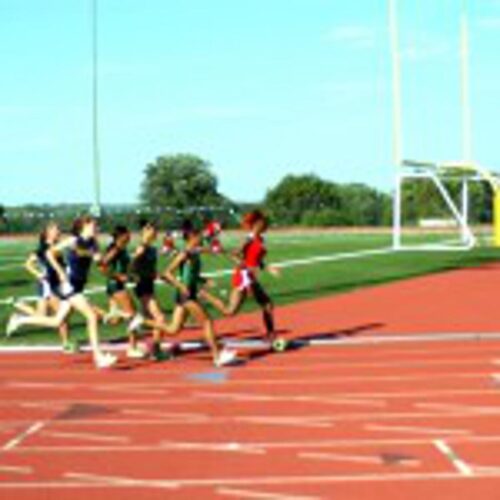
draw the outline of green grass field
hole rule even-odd
[[[391,243],[390,235],[375,233],[334,233],[319,231],[303,232],[270,233],[268,237],[269,262],[275,263],[299,259],[308,259],[320,256],[339,256],[339,260],[286,267],[279,279],[264,275],[262,280],[278,305],[344,292],[355,289],[437,272],[478,265],[499,259],[500,252],[494,248],[480,247],[468,252],[392,252],[347,258],[343,258],[340,254],[361,252],[367,250],[388,248]],[[36,286],[21,264],[34,246],[34,240],[25,239],[0,241],[0,303],[11,297],[21,297],[34,294]],[[4,338],[5,323],[12,310],[11,306],[0,304],[0,344],[38,344],[57,343],[56,332],[39,329],[23,330],[9,339]],[[204,267],[206,272],[230,269],[231,264],[226,258],[219,256],[206,256]],[[172,290],[166,286],[158,286],[161,304],[167,313],[172,309]],[[75,315],[71,320],[72,334],[83,339],[85,334],[81,318]],[[101,331],[102,338],[115,337],[125,332],[122,325],[114,327],[102,326]],[[217,290],[222,292],[229,289],[229,276],[216,278]],[[228,235],[223,242],[230,249],[239,243],[241,235]],[[94,270],[89,287],[103,285],[104,279]],[[104,293],[92,294],[92,301],[105,308],[106,298]],[[250,310],[255,306],[249,302],[244,310]],[[420,236],[412,236],[413,242],[420,242]],[[165,267],[167,260],[162,257],[161,268]]]

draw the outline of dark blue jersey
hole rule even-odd
[[[85,239],[81,237],[77,237],[73,246],[69,249],[67,257],[68,265],[68,271],[70,282],[86,283],[88,279],[88,276],[94,255],[98,250],[97,240],[94,238]]]
[[[50,246],[47,242],[41,241],[38,247],[35,252],[40,266],[45,274],[45,277],[51,286],[54,287],[58,286],[60,281],[58,275],[56,271],[48,259],[47,253],[50,248]],[[63,269],[65,265],[63,257],[60,254],[56,259]]]

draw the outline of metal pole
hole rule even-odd
[[[399,31],[397,15],[397,0],[388,0],[388,10],[390,45],[390,49],[392,64],[392,137],[393,163],[397,170],[396,175],[396,180],[393,204],[393,245],[394,249],[401,249],[402,213],[402,184],[404,178],[400,171],[402,163],[402,111],[401,88],[401,71],[399,41]]]
[[[465,177],[462,181],[462,189],[461,193],[462,203],[462,216],[466,226],[469,227],[469,182]],[[465,245],[468,240],[468,234],[464,227],[462,227],[462,241]]]
[[[397,0],[388,0],[389,20],[390,45],[392,65],[392,90],[393,124],[393,159],[394,165],[400,167],[402,160],[402,110],[401,87],[401,67],[399,43],[399,31],[397,15]]]
[[[92,209],[94,215],[99,217],[101,213],[101,173],[99,141],[99,92],[98,55],[98,0],[92,0],[92,93],[92,136],[93,158],[94,195],[94,203]]]
[[[396,182],[393,203],[393,248],[397,250],[401,249],[402,243],[401,233],[402,221],[402,185],[404,181],[404,177],[402,173],[398,172],[396,175]]]
[[[462,151],[463,161],[472,161],[472,118],[470,98],[470,82],[469,59],[469,32],[467,10],[467,4],[466,0],[462,0],[462,6],[460,20],[460,51],[461,73],[461,97],[462,119]]]

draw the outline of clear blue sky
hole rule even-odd
[[[385,0],[100,0],[101,101],[101,140],[103,175],[103,202],[131,202],[137,199],[144,166],[161,154],[192,152],[211,161],[223,192],[238,200],[257,200],[286,173],[313,172],[336,181],[363,181],[387,190],[391,189],[390,83]],[[91,152],[91,115],[90,0],[0,0],[0,170],[0,203],[92,201]],[[460,157],[460,141],[458,69],[458,26],[459,0],[400,0],[403,59],[405,156],[448,159]],[[500,165],[496,122],[500,105],[500,0],[470,0],[475,156],[483,164]]]

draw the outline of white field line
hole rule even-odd
[[[368,398],[381,398],[389,400],[408,399],[435,397],[478,396],[499,396],[498,389],[442,389],[444,390],[422,391],[411,391],[360,393],[355,395],[361,399]],[[37,401],[36,403],[50,405],[54,403],[59,406],[74,404],[75,402],[88,404],[119,405],[155,405],[156,407],[164,405],[171,405],[173,401],[180,403],[192,403],[195,398],[191,397],[171,399],[166,400],[146,398],[136,399],[129,398],[125,399],[108,399],[96,397],[84,397],[77,400],[71,399],[46,399]],[[0,401],[0,406],[23,405],[27,401],[20,399],[14,399],[7,401]],[[263,400],[257,401],[280,402],[284,401],[283,397],[279,396],[274,397],[270,395]],[[17,383],[7,383],[2,386],[9,389],[16,389],[20,387]],[[220,399],[229,399],[232,393],[222,393]],[[348,399],[353,393],[339,394],[338,398],[344,398]],[[321,401],[323,395],[319,394],[316,396],[310,396],[316,400]],[[85,389],[90,388],[83,384],[78,386],[79,389]],[[444,416],[439,413],[431,413],[437,416]],[[248,401],[254,401],[249,394]],[[327,396],[323,398],[328,401],[329,397]],[[292,401],[295,396],[291,395]],[[462,413],[465,417],[468,414]],[[290,401],[287,397],[285,401]],[[21,388],[27,388],[22,385]]]
[[[432,444],[428,437],[420,438],[348,439],[343,439],[312,441],[287,441],[265,442],[217,442],[213,443],[207,442],[164,442],[154,445],[101,445],[77,446],[73,445],[55,446],[25,446],[14,450],[17,455],[64,453],[115,453],[119,452],[128,453],[132,452],[139,453],[159,452],[207,451],[259,453],[274,450],[298,450],[303,453],[306,449],[315,450],[351,450],[368,447],[395,446],[428,446]],[[492,436],[450,436],[446,441],[455,443],[480,444],[495,444],[500,443],[500,435]]]
[[[381,458],[376,456],[356,455],[349,455],[330,453],[320,453],[301,452],[296,455],[300,458],[316,460],[323,461],[329,461],[348,462],[366,464],[378,464],[378,465],[383,463]]]
[[[0,465],[0,473],[7,473],[20,474],[25,475],[33,473],[33,469],[31,467],[25,466],[12,466]]]
[[[286,426],[297,426],[303,428],[329,428],[333,427],[332,418],[327,416],[321,416],[317,417],[313,416],[305,416],[301,417],[289,416],[241,416],[231,418],[235,422],[243,422],[263,425]]]
[[[165,426],[176,425],[181,422],[185,425],[210,425],[217,426],[238,423],[261,425],[282,425],[299,426],[315,428],[329,428],[340,422],[362,422],[375,419],[386,422],[404,419],[416,420],[439,419],[445,420],[481,417],[481,415],[460,412],[447,414],[432,412],[417,412],[402,412],[368,413],[341,413],[330,415],[303,416],[287,415],[278,417],[260,414],[241,416],[226,416],[212,417],[206,420],[196,419],[153,418],[115,419],[107,418],[56,420],[52,424],[62,425],[81,426],[91,425],[116,426],[144,425],[151,426],[161,425]],[[368,430],[385,432],[384,426],[373,424],[373,428]],[[404,432],[403,428],[399,430],[392,426],[388,426],[387,431]],[[412,432],[418,433],[416,426]],[[18,418],[16,422],[24,421]],[[440,435],[437,429],[435,434]],[[427,434],[433,434],[430,430]],[[410,433],[410,428],[406,429]]]
[[[266,449],[257,447],[252,444],[248,445],[244,443],[233,442],[225,443],[187,443],[165,442],[161,442],[159,446],[161,450],[176,451],[194,451],[217,452],[231,453],[256,454],[261,455],[266,454]]]
[[[274,262],[273,266],[284,269],[291,267],[305,266],[323,262],[333,262],[387,254],[395,252],[392,247],[384,247],[380,248],[353,252],[348,252],[329,255],[318,256],[300,259],[296,259],[285,261]],[[231,268],[204,274],[205,276],[213,279],[231,275],[235,271]],[[106,288],[103,286],[89,288],[85,294],[89,296],[105,292]],[[25,296],[17,299],[27,301],[37,300],[37,296]],[[5,305],[10,305],[12,298],[0,300],[0,306]],[[156,282],[161,285],[166,285],[161,279]],[[128,286],[133,287],[133,285]]]
[[[387,403],[381,400],[358,398],[333,397],[327,396],[288,396],[277,396],[253,394],[229,393],[220,393],[198,392],[193,395],[200,398],[222,400],[226,401],[230,400],[238,402],[294,402],[315,403],[341,405],[365,406],[380,407],[386,407]]]
[[[467,436],[472,434],[472,431],[464,429],[442,429],[422,427],[404,426],[390,426],[374,424],[366,424],[364,427],[365,429],[370,431],[393,432],[406,432],[420,434],[448,436],[451,435]]]
[[[123,436],[114,436],[98,434],[81,433],[67,432],[51,431],[49,432],[44,432],[43,435],[46,436],[65,439],[76,439],[92,441],[98,442],[121,443],[126,444],[130,442],[130,438]]]
[[[220,495],[225,496],[235,497],[240,499],[259,500],[319,500],[320,497],[302,496],[293,495],[289,494],[284,494],[265,492],[258,492],[254,491],[230,488],[219,488],[215,491]]]
[[[316,347],[334,347],[397,344],[411,344],[465,342],[476,342],[483,341],[496,342],[500,341],[500,333],[494,332],[444,333],[400,334],[377,335],[366,337],[330,339],[313,339],[297,341],[298,345]],[[21,345],[11,345],[7,346],[0,346],[0,353],[52,353],[61,352],[61,347],[57,345],[43,345],[39,346]],[[264,345],[263,341],[235,340],[228,339],[223,341],[224,345],[231,348],[242,349]],[[206,345],[201,341],[189,341],[180,343],[180,347],[184,350],[196,349]],[[126,345],[110,344],[103,342],[103,347],[107,350],[119,352],[126,350]],[[90,352],[90,348],[85,345],[81,347],[83,352]]]
[[[101,485],[128,487],[137,486],[146,486],[147,481],[134,479],[125,477],[105,476],[93,474],[79,473],[67,473],[63,475],[69,479],[74,479],[88,481],[100,484]],[[161,481],[155,481],[149,486],[152,488],[159,488],[176,489],[179,487],[177,481],[169,481],[163,480]]]
[[[138,393],[136,394],[153,395],[157,395],[164,396],[171,391],[167,391],[159,389],[152,389],[144,387],[134,389],[126,387],[112,387],[112,388],[105,386],[98,386],[100,385],[94,387],[95,390],[105,392],[110,391],[114,393],[119,392],[117,393],[123,392],[129,394]]]
[[[312,460],[327,461],[348,462],[366,464],[382,465],[385,463],[383,457],[379,456],[355,455],[350,455],[331,453],[319,453],[301,452],[297,454],[299,458],[312,459]],[[415,467],[421,464],[420,460],[412,458],[402,458],[398,463],[398,465],[411,467]]]
[[[128,409],[124,409],[120,412],[125,415],[138,416],[143,416],[149,418],[155,418],[160,419],[171,424],[181,423],[184,424],[209,424],[212,420],[210,416],[201,414],[172,413],[156,411]]]
[[[231,381],[231,386],[245,386],[249,385],[253,387],[274,386],[303,386],[304,382],[310,385],[319,385],[323,386],[342,385],[348,382],[360,382],[364,383],[373,382],[395,382],[399,383],[406,382],[429,381],[429,374],[398,375],[364,376],[329,375],[322,378],[317,377],[308,379],[301,378],[259,379],[236,379]],[[490,375],[485,372],[447,372],[432,375],[433,380],[482,380]],[[20,383],[26,388],[40,388],[52,386],[58,390],[71,390],[79,385],[78,384],[36,383]],[[207,384],[203,381],[190,379],[183,381],[165,383],[167,388],[178,387],[188,387],[203,386]],[[160,371],[147,371],[148,375],[159,374],[165,374],[164,370]],[[9,387],[14,387],[17,383],[9,383]],[[88,370],[82,370],[82,373],[88,373]],[[37,370],[38,374],[44,370]]]
[[[460,474],[464,476],[473,476],[474,473],[470,466],[458,456],[455,452],[444,440],[439,439],[432,442],[438,450],[446,457]]]
[[[42,429],[47,423],[43,421],[39,421],[34,423],[27,429],[16,436],[7,442],[2,448],[3,451],[8,451],[12,450],[17,447],[28,437],[34,434]]]
[[[415,406],[417,408],[427,410],[435,410],[442,411],[446,415],[447,412],[451,412],[453,413],[459,411],[464,413],[464,415],[472,414],[477,415],[496,415],[500,414],[500,406],[472,406],[455,404],[433,403],[416,403]]]
[[[79,480],[79,482],[59,481],[17,482],[0,482],[0,489],[31,489],[50,488],[55,489],[97,487],[117,487],[130,486],[148,488],[171,488],[196,487],[228,487],[238,486],[253,487],[257,485],[268,486],[299,485],[319,485],[350,483],[372,483],[454,481],[464,478],[464,474],[456,472],[425,472],[421,473],[356,474],[352,475],[343,475],[277,476],[234,478],[194,479],[172,480],[151,479],[141,480],[100,476],[82,473],[66,473],[65,478]],[[500,474],[487,473],[475,474],[475,478],[500,478]]]

